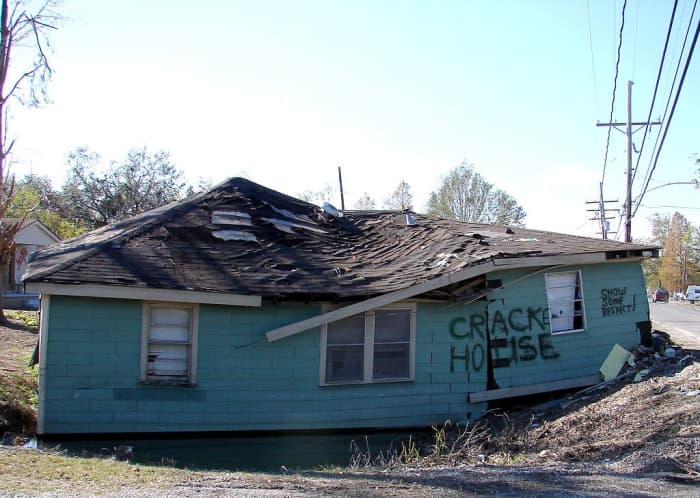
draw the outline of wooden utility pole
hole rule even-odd
[[[600,186],[600,196],[598,201],[587,201],[586,204],[596,204],[599,206],[595,209],[588,209],[589,212],[595,212],[594,218],[589,219],[592,221],[599,221],[601,230],[602,239],[607,240],[609,233],[617,233],[610,231],[608,220],[614,219],[614,216],[608,218],[607,213],[611,211],[619,213],[619,209],[610,209],[606,208],[606,203],[617,203],[619,200],[604,200],[603,191],[603,184],[601,181]]]
[[[624,206],[625,224],[625,242],[632,242],[631,232],[632,216],[632,177],[633,173],[632,160],[632,154],[633,148],[632,139],[632,135],[636,130],[632,130],[632,126],[645,126],[660,125],[661,121],[647,122],[632,122],[632,81],[628,81],[627,86],[628,91],[627,106],[627,122],[596,123],[597,127],[613,127],[619,131],[623,131],[619,128],[624,127],[625,132],[627,139],[627,157],[626,180],[626,198]]]
[[[341,168],[339,165],[338,167],[339,187],[341,199],[341,211],[345,211],[344,196]]]

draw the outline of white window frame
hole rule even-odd
[[[408,382],[415,381],[415,352],[416,320],[416,303],[394,303],[364,312],[364,325],[365,329],[364,342],[363,374],[361,380],[343,381],[326,381],[327,338],[328,332],[327,324],[321,325],[319,378],[321,386],[330,386],[354,384],[372,384],[385,383]],[[408,377],[381,379],[373,379],[374,359],[374,348],[375,310],[405,309],[410,311],[409,375]],[[331,306],[324,307],[324,312],[331,311]]]
[[[545,274],[545,285],[547,294],[548,312],[549,326],[551,335],[560,335],[574,333],[585,332],[587,320],[586,318],[582,275],[580,270],[572,270],[570,271],[555,272]],[[574,288],[574,298],[554,301],[550,300],[550,287],[549,278],[563,274],[575,274],[576,278]],[[572,314],[573,322],[571,329],[557,330],[553,330],[553,317],[553,313],[559,303],[569,304],[573,306]],[[579,315],[576,311],[576,303],[579,303],[580,311]],[[577,327],[577,317],[580,316],[580,326]]]
[[[165,302],[144,302],[142,308],[141,356],[140,359],[140,370],[139,381],[142,383],[174,385],[195,385],[197,381],[197,357],[199,308],[199,304],[192,304]],[[148,374],[149,340],[150,335],[151,311],[154,307],[170,309],[185,309],[190,311],[190,339],[188,343],[188,375],[180,378],[174,378]],[[176,344],[182,344],[180,341]]]

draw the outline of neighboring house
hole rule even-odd
[[[594,384],[598,379],[598,369],[615,343],[630,349],[650,334],[649,312],[640,259],[657,254],[654,247],[524,229],[466,223],[401,212],[345,212],[342,217],[243,179],[232,179],[204,193],[95,231],[33,254],[26,275],[26,288],[42,293],[38,432],[45,434],[286,430],[305,429],[396,428],[476,420],[486,412],[488,400]]]
[[[22,277],[26,267],[29,256],[38,249],[60,242],[62,240],[57,236],[39,220],[27,219],[22,224],[14,238],[16,246],[9,265],[3,276],[5,293],[4,308],[15,308],[22,309],[29,308],[36,309],[38,305],[37,296],[28,296],[24,294],[24,288],[22,282]],[[16,218],[5,218],[2,222],[10,222],[19,223],[23,220]]]

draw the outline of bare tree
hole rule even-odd
[[[8,108],[11,102],[16,101],[25,106],[34,107],[47,101],[47,84],[53,73],[47,57],[49,49],[49,34],[55,29],[60,17],[52,10],[56,5],[55,1],[49,0],[36,5],[29,0],[1,0],[0,25],[0,323],[6,324],[7,320],[2,309],[4,304],[3,295],[7,284],[6,275],[15,250],[15,236],[32,211],[28,209],[20,219],[7,219],[8,212],[12,207],[12,201],[17,189],[14,177],[10,171],[8,160],[15,142],[8,132]]]
[[[386,209],[401,210],[401,211],[410,210],[413,208],[412,203],[413,202],[409,184],[403,180],[401,180],[394,191],[389,198],[384,201],[384,206]]]
[[[376,205],[375,201],[371,197],[368,192],[364,192],[360,198],[359,198],[354,205],[354,209],[361,210],[371,210],[375,209]]]
[[[337,188],[325,183],[321,189],[316,191],[310,190],[298,193],[297,196],[301,200],[319,205],[323,204],[325,202],[331,202],[339,193]]]

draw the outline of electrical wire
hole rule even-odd
[[[589,45],[591,57],[591,62],[593,81],[593,88],[595,108],[595,114],[597,117],[598,110],[599,108],[597,90],[597,78],[595,68],[594,53],[592,37],[592,28],[590,8],[590,0],[586,0],[587,9],[587,13],[589,36]]]
[[[651,208],[651,209],[666,208],[678,209],[691,210],[700,210],[700,207],[692,206],[686,206],[668,205],[650,206],[644,205],[644,207]]]
[[[678,60],[677,62],[673,80],[670,88],[668,97],[661,120],[662,123],[666,123],[666,117],[668,113],[679,72],[682,60],[682,54],[684,53],[690,31],[692,26],[692,22],[697,5],[697,0],[695,0],[691,13]],[[660,132],[656,137],[655,143],[651,154],[649,163],[644,177],[646,185],[644,192],[645,192],[651,179],[653,160],[658,147],[662,133]],[[637,205],[633,214],[635,214],[641,201],[639,198],[642,194],[635,199]]]
[[[631,183],[634,184],[637,170],[641,158],[648,132],[658,90],[661,78],[673,26],[678,3],[678,0],[675,0],[673,7],[665,41],[656,81],[647,119],[641,144],[638,153],[636,164],[632,176]]]
[[[633,82],[635,78],[636,63],[637,45],[638,37],[639,19],[639,15],[640,7],[638,2],[636,8],[635,23],[634,34],[633,53],[632,74],[632,78]]]
[[[617,86],[617,82],[619,74],[619,68],[621,56],[621,51],[625,21],[625,12],[627,4],[627,0],[624,0],[620,27],[618,38],[617,57],[615,67],[611,105],[609,120],[609,124],[613,122],[613,116],[615,104]],[[604,183],[608,158],[612,128],[612,126],[609,126],[607,136],[603,168],[601,183]]]
[[[650,171],[644,187],[638,198],[635,209],[635,213],[638,208],[641,204],[642,200],[648,189],[651,177],[658,163],[658,160],[664,144],[682,89],[694,52],[700,30],[700,20],[699,18],[696,28],[692,43],[688,54],[681,78],[679,83],[671,110],[662,135],[660,143],[655,155],[653,165]]]

